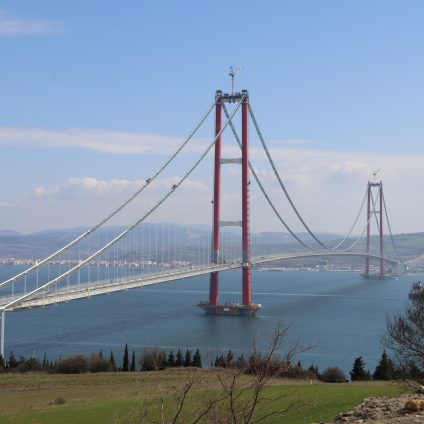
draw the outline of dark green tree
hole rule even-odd
[[[352,370],[350,372],[351,380],[354,381],[366,381],[371,379],[371,377],[370,372],[365,370],[365,364],[361,356],[356,358],[355,359]]]
[[[176,366],[176,362],[175,357],[172,350],[171,350],[168,356],[167,363],[168,363],[168,367],[174,367]]]
[[[44,369],[48,368],[48,363],[46,353],[45,353],[43,358],[42,367]]]
[[[18,362],[15,357],[13,353],[14,352],[11,352],[9,358],[9,360],[7,364],[8,368],[9,368],[13,369],[18,367]]]
[[[225,360],[225,367],[228,368],[232,368],[233,364],[233,361],[234,357],[232,352],[231,349],[230,349],[227,354]]]
[[[202,368],[201,356],[199,350],[197,349],[193,357],[192,366],[200,368]]]
[[[246,364],[246,361],[243,354],[241,354],[237,359],[235,365],[236,367],[240,369],[245,368]]]
[[[103,358],[103,354],[101,350],[100,350],[99,354],[99,358]]]
[[[2,372],[4,370],[5,366],[4,360],[2,355],[0,353],[0,372]]]
[[[161,369],[166,369],[168,366],[167,356],[165,352],[166,351],[162,351],[161,356]]]
[[[395,368],[393,363],[389,356],[387,354],[385,350],[384,350],[378,365],[377,366],[374,372],[373,377],[374,380],[391,380],[394,376],[395,372]]]
[[[218,367],[225,368],[226,365],[225,360],[223,354],[219,355],[217,355],[214,363],[214,367]]]
[[[112,371],[116,371],[117,369],[116,370],[116,365],[114,357],[113,351],[111,351],[110,356],[109,362],[110,362],[111,367]]]
[[[192,354],[191,350],[187,349],[186,351],[184,360],[183,365],[184,367],[188,367],[191,366],[192,362]]]
[[[128,346],[126,343],[124,352],[123,363],[122,370],[125,371],[129,371],[129,357],[128,350]]]
[[[132,357],[131,361],[130,370],[132,372],[136,371],[136,366],[135,351],[132,352]]]
[[[180,349],[178,349],[176,356],[175,366],[178,367],[184,366],[183,365],[184,362],[182,353]]]

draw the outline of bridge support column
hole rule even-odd
[[[363,275],[365,279],[377,279],[385,277],[384,262],[383,258],[384,256],[384,227],[383,223],[384,203],[382,182],[372,182],[368,181],[367,200],[367,229],[366,252],[368,256],[365,259],[365,271]],[[370,258],[369,256],[371,252],[370,248],[371,242],[371,227],[372,215],[376,216],[375,217],[378,228],[379,240],[379,269],[378,273],[370,274]],[[375,203],[372,193],[373,187],[376,187],[378,191],[379,201],[379,209],[377,212]]]
[[[249,118],[248,106],[249,102],[247,90],[243,90],[243,92],[246,96],[242,106],[242,304],[248,306],[252,305],[251,282],[250,255],[250,244],[249,199],[249,168],[248,145],[249,140],[248,133],[248,116]]]
[[[214,180],[213,218],[213,229],[212,252],[212,262],[216,264],[220,262],[220,202],[221,180],[221,161],[222,139],[220,135],[215,144]],[[219,302],[219,272],[212,272],[210,275],[209,302],[212,305],[217,305]],[[216,94],[217,101],[216,105],[215,128],[215,136],[222,130],[222,92],[218,90]]]
[[[369,256],[370,252],[370,234],[371,218],[370,220],[371,212],[371,186],[369,182],[368,181],[367,200],[367,243],[366,241],[367,249],[367,253]],[[366,278],[369,277],[370,271],[370,261],[369,257],[366,257],[365,264],[365,272],[364,274]]]
[[[384,244],[383,223],[383,191],[382,182],[380,181],[379,193],[380,197],[379,202],[380,226],[379,236],[380,240],[380,257],[383,258],[384,254]],[[384,277],[384,263],[383,259],[380,259],[380,277]]]
[[[1,311],[1,315],[0,334],[0,354],[2,357],[4,361],[5,359],[5,311]]]

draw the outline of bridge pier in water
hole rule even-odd
[[[242,101],[242,156],[240,161],[242,168],[242,219],[241,223],[242,231],[242,303],[219,303],[219,272],[211,272],[210,277],[209,302],[200,302],[199,306],[208,314],[219,315],[254,315],[261,305],[252,303],[250,249],[250,238],[249,187],[250,183],[249,178],[249,101],[247,89],[241,93],[223,94],[219,89],[216,94],[215,136],[218,136],[215,145],[214,184],[213,215],[212,250],[212,262],[216,264],[221,263],[220,250],[220,230],[222,223],[220,219],[221,183],[222,145],[222,108],[223,102],[233,102]]]

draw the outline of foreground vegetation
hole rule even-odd
[[[92,424],[118,423],[131,422],[130,416],[137,415],[138,409],[149,407],[152,414],[159,416],[161,404],[172,409],[175,405],[175,396],[187,382],[188,372],[199,382],[188,397],[187,407],[189,411],[195,411],[201,400],[206,398],[211,392],[220,390],[216,376],[217,370],[192,369],[172,369],[158,372],[104,373],[72,375],[33,373],[0,375],[0,423],[31,424],[44,423],[78,424],[84,422]],[[284,422],[296,424],[329,420],[339,412],[349,410],[368,396],[395,395],[404,391],[405,387],[397,383],[385,382],[365,382],[346,384],[326,384],[317,382],[275,379],[266,390],[269,397],[280,397],[273,406],[280,409],[292,405],[288,412],[281,417],[272,417],[264,422],[271,423],[280,423]],[[61,405],[58,400],[62,398],[65,403]],[[252,379],[252,376],[242,376],[246,379]]]

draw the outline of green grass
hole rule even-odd
[[[82,424],[113,423],[115,419],[128,417],[130,412],[147,404],[153,415],[159,414],[161,402],[165,405],[165,413],[171,411],[175,406],[174,399],[179,390],[187,381],[187,373],[183,370],[170,370],[156,373],[115,373],[71,375],[21,374],[0,374],[0,424],[13,424]],[[265,423],[282,423],[299,424],[331,420],[337,413],[349,410],[369,396],[395,395],[404,391],[404,387],[398,384],[376,382],[348,384],[325,384],[314,382],[283,380],[275,380],[271,386],[267,388],[266,395],[273,398],[282,395],[280,399],[272,404],[272,408],[283,408],[298,402],[284,417],[269,418]],[[216,394],[219,387],[215,372],[195,370],[196,386],[188,398],[186,412],[195,412],[210,394]],[[53,405],[49,406],[49,402],[61,396],[66,400],[66,405]]]

